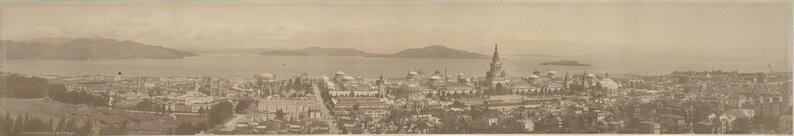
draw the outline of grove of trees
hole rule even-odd
[[[16,98],[28,99],[39,98],[43,98],[47,92],[49,84],[47,80],[43,78],[35,77],[27,77],[15,74],[12,75],[0,77],[0,83],[4,83],[4,87],[0,88],[6,90],[0,90],[0,95],[5,97]],[[5,94],[1,93],[5,91]]]
[[[208,120],[209,126],[213,126],[218,125],[224,121],[224,120],[233,116],[233,110],[234,106],[231,102],[225,101],[212,106],[208,113]]]
[[[63,118],[56,122],[54,118],[50,118],[46,121],[40,118],[26,114],[18,114],[13,118],[10,112],[6,112],[4,117],[0,118],[0,135],[15,136],[21,135],[25,135],[30,132],[44,132],[59,133],[63,134],[66,133],[70,133],[75,135],[82,136],[91,135],[91,130],[93,127],[93,123],[80,123],[76,120]]]
[[[53,84],[49,86],[48,96],[53,100],[65,103],[74,104],[83,104],[95,106],[100,106],[104,107],[108,106],[108,100],[109,102],[108,96],[104,95],[97,95],[85,92],[86,91],[67,91],[64,85],[58,84]]]
[[[177,126],[177,128],[170,134],[177,135],[193,135],[205,130],[210,127],[208,125],[206,122],[201,122],[195,125],[189,122],[184,122]]]

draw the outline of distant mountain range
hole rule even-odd
[[[301,49],[289,50],[275,50],[267,51],[260,54],[262,55],[287,56],[360,56],[369,57],[392,58],[450,58],[473,59],[488,58],[488,56],[482,54],[470,52],[462,50],[454,49],[443,46],[438,45],[428,46],[429,47],[407,49],[393,54],[375,54],[366,52],[351,48],[333,48],[311,47]]]
[[[12,59],[114,59],[137,58],[160,59],[178,59],[189,56],[196,56],[197,54],[190,52],[144,44],[128,40],[122,41],[108,38],[96,37],[83,37],[79,38],[46,38],[21,41],[2,41],[7,50],[7,58]]]
[[[450,48],[444,46],[438,45],[432,45],[434,46],[429,46],[421,48],[413,48],[404,50],[394,54],[378,54],[367,56],[368,57],[374,57],[395,58],[449,58],[472,59],[476,59],[489,58],[487,55]]]
[[[276,47],[256,48],[224,48],[220,49],[216,48],[211,48],[199,49],[192,46],[188,46],[186,47],[176,48],[196,53],[203,54],[258,54],[269,51],[276,50],[284,50],[288,48],[280,47]]]
[[[47,38],[19,41],[1,41],[6,48],[7,52],[6,57],[9,59],[117,59],[136,58],[159,59],[177,59],[192,56],[197,56],[198,54],[191,52],[140,43],[128,40],[122,41],[114,39],[99,37],[66,38],[60,37],[58,38]],[[482,54],[455,49],[439,45],[434,45],[421,48],[416,48],[408,49],[392,54],[378,54],[370,53],[352,48],[334,48],[310,47],[299,49],[285,49],[275,48],[267,49],[263,48],[218,50],[213,53],[232,53],[257,52],[261,55],[286,56],[356,56],[386,58],[450,58],[471,59],[488,58],[488,56]]]
[[[362,56],[373,55],[370,53],[351,48],[334,48],[312,47],[307,47],[307,48],[288,50],[281,49],[279,50],[273,50],[260,53],[260,55],[266,55],[287,56]]]
[[[275,56],[309,56],[310,54],[308,53],[296,51],[284,50],[269,50],[271,51],[267,51],[260,53],[260,55]]]

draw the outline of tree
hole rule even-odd
[[[206,123],[208,122],[200,122],[196,124],[195,127],[195,132],[193,133],[197,133],[205,130],[209,128],[208,124]]]
[[[198,130],[192,123],[188,122],[184,122],[177,126],[177,127],[174,133],[177,135],[191,135],[196,134],[197,130]]]
[[[166,111],[167,109],[166,105],[157,105],[156,112],[158,112],[162,114],[168,112]]]
[[[148,99],[146,99],[136,105],[136,109],[140,110],[141,111],[152,111],[154,108],[154,103]]]
[[[233,105],[231,102],[225,101],[220,103],[213,106],[210,110],[208,120],[210,126],[218,125],[218,124],[222,123],[222,121],[230,117],[232,117],[233,113]]]
[[[252,106],[253,102],[252,102],[249,100],[243,100],[239,102],[238,102],[236,107],[235,105],[235,110],[234,108],[235,113],[242,113],[246,111],[246,110]]]
[[[732,123],[733,127],[733,130],[730,132],[728,133],[735,134],[748,134],[750,129],[750,120],[746,118],[738,118]]]
[[[87,122],[74,133],[77,135],[81,135],[83,136],[90,135],[93,128],[93,123],[91,122]]]
[[[61,118],[58,123],[56,127],[55,126],[55,131],[58,132],[60,132],[64,130],[66,124],[66,120],[65,118]]]
[[[48,124],[46,128],[46,131],[50,132],[52,131],[55,124],[54,123],[53,118],[50,118],[48,122]]]
[[[10,111],[6,111],[5,117],[4,121],[5,119],[5,121],[11,123],[9,122],[13,122],[13,118],[12,120]]]
[[[278,109],[280,110],[277,110],[275,114],[276,114],[276,118],[279,119],[283,119],[285,114],[283,111],[284,110]]]
[[[124,135],[129,133],[129,129],[128,122],[126,121],[124,121],[121,125],[115,132],[114,134],[119,135]]]
[[[206,111],[204,107],[200,107],[198,110],[198,114],[203,116],[204,115],[206,114]]]
[[[27,99],[36,98],[41,98],[45,95],[48,90],[48,82],[46,79],[37,77],[28,77],[22,76],[15,74],[8,76],[3,76],[3,79],[5,79],[5,83],[6,97]]]
[[[74,120],[69,120],[67,124],[65,125],[64,130],[64,131],[69,132],[75,132],[76,129],[77,131],[77,122]]]
[[[166,106],[165,111],[167,113],[173,113],[173,111],[174,113],[173,108],[167,108]]]
[[[13,132],[14,130],[15,134],[20,134],[25,130],[24,125],[25,127],[24,122],[25,124],[23,116],[21,114],[17,114],[17,117],[15,119],[14,123],[15,123],[13,127]]]

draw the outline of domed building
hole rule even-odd
[[[346,75],[346,73],[342,71],[338,71],[334,74],[333,81],[336,82],[341,82]]]
[[[620,87],[622,87],[622,85],[616,82],[609,78],[606,78],[602,79],[597,82],[596,83],[596,89],[597,89],[605,91],[613,91],[617,90]]]
[[[547,73],[547,77],[551,79],[553,79],[557,73],[556,71],[550,71],[548,72]]]
[[[463,73],[460,73],[457,77],[457,82],[460,83],[469,83],[470,81],[464,77]]]
[[[411,100],[417,100],[425,98],[424,94],[422,93],[422,89],[420,86],[416,85],[411,85],[403,84],[398,88],[396,93],[397,98],[403,98]]]
[[[539,75],[533,74],[528,76],[523,76],[523,80],[510,82],[508,86],[510,93],[522,95],[533,95],[554,94],[560,93],[564,90],[564,85],[556,83],[552,80],[548,80],[541,78]]]
[[[416,71],[412,71],[410,72],[409,72],[408,76],[405,78],[410,79],[416,79],[420,76],[419,75]]]
[[[355,80],[357,79],[352,76],[345,76],[341,79],[343,79],[342,81],[346,83],[350,83],[355,82]]]
[[[269,73],[261,73],[263,74],[256,75],[255,78],[257,81],[269,81],[271,82],[275,80],[275,76],[273,74]]]
[[[263,73],[254,76],[255,80],[252,86],[251,87],[255,89],[258,96],[266,96],[271,94],[275,94],[276,88],[278,88],[278,83],[277,83],[274,75],[270,73]]]
[[[431,76],[428,81],[426,85],[428,85],[428,87],[433,88],[439,88],[443,86],[445,83],[446,85],[446,80],[443,80],[445,79],[439,76]]]
[[[430,79],[431,82],[442,82],[443,80],[444,79],[438,76],[431,76]]]
[[[528,79],[529,83],[533,83],[539,80],[541,78],[537,75],[532,75],[528,76]]]

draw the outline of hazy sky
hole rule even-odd
[[[488,54],[492,51],[493,44],[499,44],[504,54],[540,54],[563,55],[594,54],[649,54],[772,57],[778,58],[789,56],[790,48],[791,6],[786,3],[636,3],[568,3],[479,4],[307,4],[258,4],[250,5],[228,4],[140,4],[134,5],[102,4],[34,5],[6,5],[1,8],[0,33],[3,39],[18,40],[47,37],[101,36],[175,48],[234,48],[303,47],[313,46],[334,47],[351,47],[375,53],[392,53],[408,48],[441,45]]]

